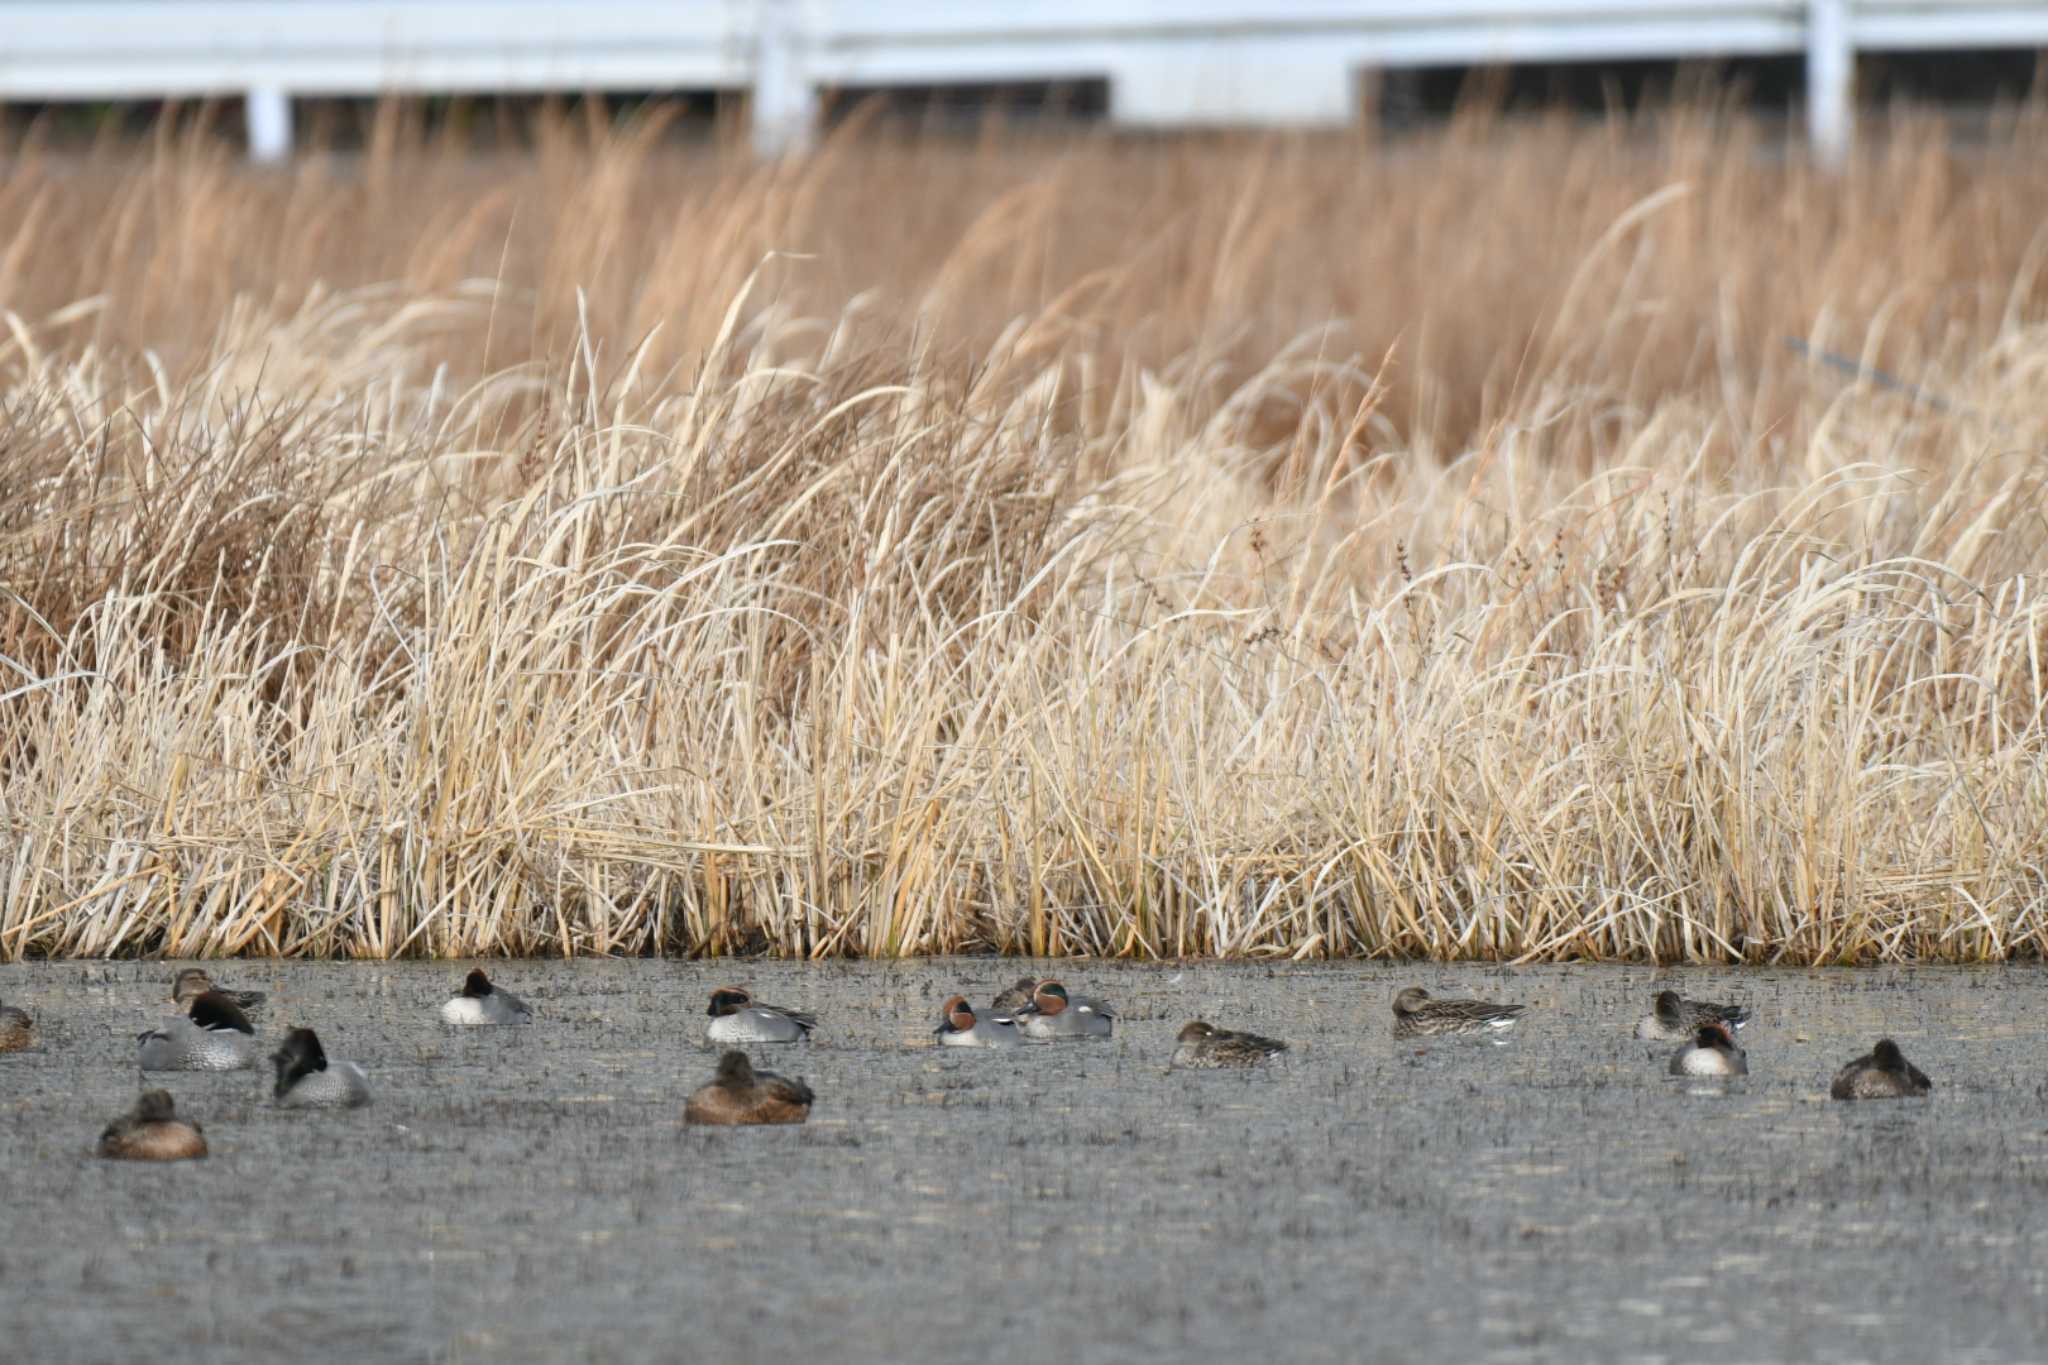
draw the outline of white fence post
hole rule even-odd
[[[250,158],[258,162],[275,162],[287,159],[291,153],[293,140],[292,112],[289,94],[279,87],[265,86],[247,90],[245,97],[245,119]]]
[[[809,144],[815,126],[817,98],[805,69],[804,38],[798,0],[758,0],[755,58],[751,96],[751,130],[753,146],[759,156],[772,157],[804,150]]]
[[[1841,166],[1853,136],[1853,78],[1854,56],[1848,0],[1808,0],[1807,85],[1809,134],[1813,151],[1823,165],[1833,168]]]

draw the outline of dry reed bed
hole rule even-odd
[[[2044,862],[2043,316],[2048,130],[2026,113],[1967,154],[1905,117],[1841,180],[1827,180],[1747,126],[1697,113],[1601,129],[1466,122],[1427,142],[889,144],[849,137],[806,164],[765,169],[658,137],[545,125],[531,161],[474,164],[391,117],[366,156],[252,175],[200,139],[65,159],[24,147],[0,189],[0,955],[1012,952],[1791,961],[2000,958],[2042,949]],[[1803,360],[1787,336],[1910,376],[1918,395]]]

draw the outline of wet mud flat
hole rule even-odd
[[[167,1166],[96,1161],[92,1140],[137,1094],[134,1034],[165,1013],[171,963],[0,966],[0,998],[37,1016],[38,1049],[0,1058],[0,1333],[30,1360],[865,1361],[949,1359],[1430,1361],[2021,1361],[2048,1358],[2048,1084],[2040,1038],[2048,976],[2035,969],[1705,973],[1613,968],[1058,964],[1063,981],[1120,1009],[1113,1040],[997,1053],[931,1046],[941,1000],[957,989],[982,1003],[1026,969],[1014,960],[890,964],[508,962],[485,965],[537,1010],[532,1027],[455,1031],[436,1019],[461,964],[215,963],[224,984],[272,992],[256,1023],[265,1046],[299,1023],[369,1071],[376,1103],[342,1115],[272,1109],[269,1072],[154,1075],[207,1130],[210,1159]],[[821,1017],[812,1043],[750,1049],[758,1063],[809,1079],[820,1099],[804,1128],[685,1130],[680,1106],[716,1060],[702,1040],[708,991],[730,980]],[[1748,1079],[1705,1083],[1665,1075],[1670,1048],[1628,1036],[1659,986],[1754,1005]],[[1391,1038],[1390,996],[1408,984],[1532,1005],[1509,1045]],[[1290,1040],[1283,1065],[1251,1073],[1169,1071],[1174,1032],[1196,1016]],[[1886,1034],[1936,1080],[1930,1101],[1844,1104],[1825,1098],[1834,1069]]]

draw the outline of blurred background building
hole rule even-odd
[[[1857,101],[1903,94],[1978,103],[2031,90],[2038,52],[2048,45],[2048,4],[2037,0],[579,0],[0,0],[0,100],[18,106],[114,108],[202,98],[240,102],[251,154],[262,160],[287,156],[309,106],[398,94],[434,99],[583,95],[684,98],[707,112],[744,112],[756,147],[770,154],[798,147],[855,104],[945,120],[1000,110],[1014,117],[1096,119],[1136,128],[1395,126],[1443,112],[1481,71],[1500,100],[1612,107],[1666,91],[1703,63],[1764,109],[1801,114],[1820,153],[1837,156],[1849,143]]]

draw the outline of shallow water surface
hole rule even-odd
[[[1026,970],[1014,960],[901,964],[514,962],[485,965],[540,1016],[530,1028],[452,1031],[434,1013],[465,970],[460,964],[220,963],[218,981],[273,993],[255,1020],[265,1043],[301,1022],[370,1072],[377,1103],[346,1115],[272,1109],[267,1072],[153,1075],[208,1132],[211,1159],[163,1167],[93,1160],[93,1139],[135,1096],[134,1034],[166,1011],[171,963],[0,966],[0,997],[37,1017],[40,1047],[1,1059],[0,1331],[38,1360],[921,1360],[925,1359],[1523,1361],[1564,1359],[2018,1361],[2048,1358],[2048,1259],[2041,1248],[2048,1109],[2038,1038],[2048,981],[2035,969],[1660,974],[1644,969],[1059,964],[1061,979],[1120,1008],[1115,1039],[993,1053],[931,1046],[941,1000],[957,988],[981,1003]],[[751,1050],[758,1064],[808,1078],[820,1100],[802,1129],[685,1130],[680,1103],[714,1066],[702,1037],[709,989],[730,980],[822,1019],[810,1044]],[[1629,1031],[1661,985],[1754,1004],[1749,1078],[1721,1084],[1668,1077],[1669,1045],[1636,1043]],[[1407,983],[1532,1005],[1510,1044],[1390,1038],[1390,996]],[[1291,1040],[1285,1064],[1257,1073],[1168,1071],[1175,1031],[1195,1016]],[[1843,1104],[1825,1098],[1833,1071],[1887,1033],[1937,1082],[1931,1101]]]

